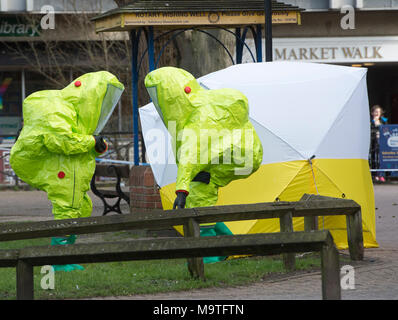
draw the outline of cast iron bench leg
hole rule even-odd
[[[122,199],[126,201],[129,205],[130,204],[130,200],[128,196],[124,194],[120,187],[121,177],[119,172],[115,166],[112,165],[107,168],[108,171],[113,170],[114,170],[117,180],[116,185],[116,189],[117,195],[111,196],[102,193],[96,188],[95,181],[96,174],[94,172],[90,185],[91,183],[91,188],[92,192],[102,200],[104,207],[103,214],[101,215],[105,216],[107,213],[111,212],[115,212],[119,214],[123,214],[122,213],[120,206],[120,202]],[[108,198],[117,198],[116,204],[112,205],[108,204],[106,200]]]

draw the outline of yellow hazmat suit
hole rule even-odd
[[[225,186],[234,180],[246,178],[256,171],[261,164],[263,151],[261,143],[248,117],[248,101],[245,95],[234,89],[228,89],[208,90],[202,87],[191,74],[184,70],[172,67],[164,67],[151,72],[146,76],[145,85],[158,112],[172,137],[178,170],[176,184],[177,199],[174,207],[193,207],[212,206],[216,204],[218,196],[218,188]],[[206,229],[202,228],[203,235],[230,234],[228,228],[222,223]]]
[[[125,87],[110,72],[102,71],[83,75],[61,90],[46,90],[33,93],[24,100],[23,109],[24,126],[18,139],[11,151],[10,163],[17,176],[30,185],[46,192],[53,206],[54,219],[61,219],[87,217],[91,215],[92,207],[91,199],[86,193],[90,188],[90,182],[95,169],[95,158],[97,154],[95,150],[96,140],[93,135],[96,134],[98,126],[104,126]]]
[[[52,211],[55,219],[63,219],[89,217],[92,211],[92,201],[86,192],[90,189],[90,184],[95,168],[95,158],[98,154],[106,151],[106,144],[102,137],[97,136],[105,125],[120,98],[124,88],[114,75],[105,71],[84,74],[62,90],[46,90],[33,93],[24,100],[23,109],[24,126],[18,139],[11,151],[10,164],[19,178],[36,188],[47,192],[48,198],[52,203],[53,207]],[[73,244],[76,238],[75,234],[67,237],[52,237],[51,245],[58,245]],[[70,271],[83,268],[78,265],[54,265],[54,270]]]

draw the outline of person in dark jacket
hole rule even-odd
[[[379,158],[379,141],[380,135],[379,126],[382,125],[387,124],[388,119],[383,116],[384,112],[380,105],[376,105],[371,108],[371,135],[370,158],[370,165],[372,169],[379,169],[380,165]],[[385,182],[384,172],[377,172],[372,174],[375,180],[376,181]]]

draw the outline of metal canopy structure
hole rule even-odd
[[[111,10],[94,18],[97,32],[108,31],[125,31],[134,28],[145,26],[155,26],[162,29],[179,27],[184,26],[204,26],[208,27],[215,26],[232,27],[230,26],[244,25],[263,24],[265,20],[264,15],[264,0],[205,0],[201,1],[195,0],[139,0],[127,6]],[[284,4],[274,0],[272,2],[272,13],[273,23],[298,23],[300,19],[300,8],[290,5]]]
[[[140,68],[145,55],[148,55],[149,65],[149,71],[156,69],[164,50],[174,38],[188,30],[193,30],[208,35],[224,48],[233,64],[238,64],[242,62],[242,54],[244,48],[248,49],[254,62],[262,62],[262,25],[272,20],[272,24],[301,24],[301,11],[299,7],[273,0],[202,0],[138,0],[124,7],[111,10],[93,18],[96,32],[108,32],[127,31],[130,35],[132,50],[132,87],[134,154],[134,164],[139,165],[138,130],[138,80]],[[236,39],[236,46],[235,59],[225,45],[212,34],[207,31],[210,27],[221,29],[234,35]],[[253,54],[245,42],[246,36],[250,29],[255,43],[255,54]],[[168,40],[164,43],[155,60],[154,41],[161,41],[168,34]],[[139,46],[141,34],[145,35],[147,47],[139,58]],[[272,36],[269,31],[272,25],[268,25],[268,42],[272,42]],[[272,54],[270,44],[267,49],[267,57]],[[273,7],[267,13],[264,8]],[[157,31],[157,37],[154,36],[154,31]],[[272,16],[268,13],[272,11]],[[234,33],[231,29],[235,29]]]

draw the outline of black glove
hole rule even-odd
[[[186,191],[176,191],[177,196],[174,202],[173,209],[184,209],[185,207],[186,202],[186,198],[188,194]]]
[[[101,154],[107,151],[108,147],[108,145],[102,136],[94,136],[95,140],[95,151],[100,154]]]

